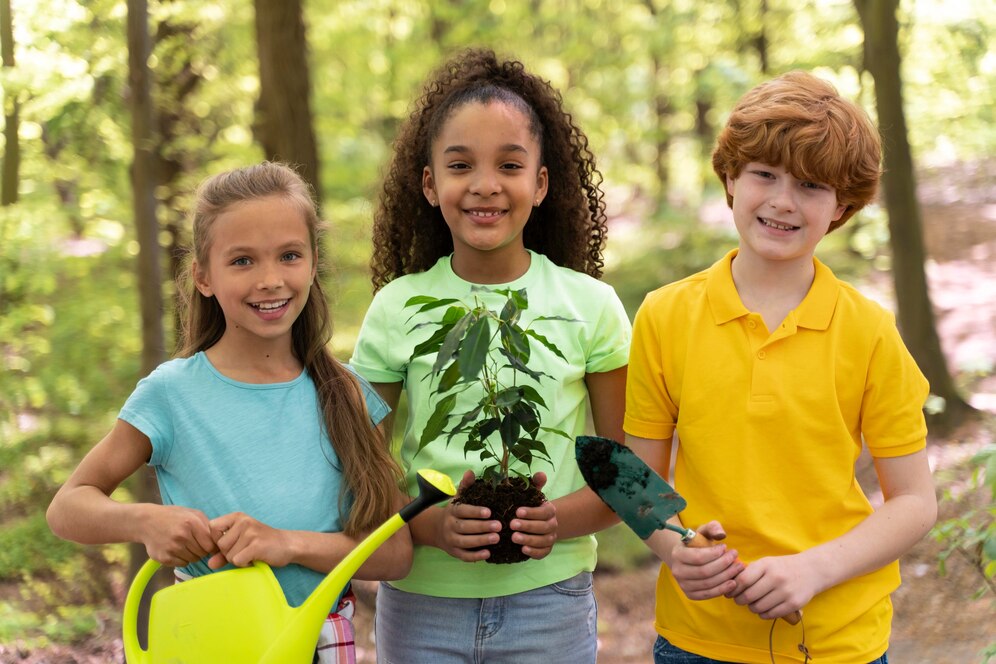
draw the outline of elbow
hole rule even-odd
[[[53,534],[62,539],[68,539],[66,531],[63,526],[65,520],[60,517],[62,516],[59,502],[59,494],[56,494],[46,510],[46,522]]]

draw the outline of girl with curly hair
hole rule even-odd
[[[429,375],[433,361],[426,355],[410,360],[414,348],[431,334],[430,312],[413,316],[404,304],[415,294],[470,300],[477,297],[493,308],[505,301],[499,290],[527,290],[529,303],[520,323],[545,316],[543,332],[562,357],[537,344],[531,349],[530,366],[547,376],[533,386],[545,400],[544,425],[575,436],[584,432],[588,407],[598,434],[620,440],[631,323],[613,289],[600,281],[607,228],[599,174],[585,136],[564,108],[558,91],[514,60],[502,60],[489,50],[467,50],[432,74],[399,134],[375,218],[372,267],[375,296],[362,327],[351,364],[393,408],[406,390],[409,410],[399,455],[414,492],[415,461],[471,482],[482,464],[466,458],[460,446],[437,441],[418,451],[418,439],[432,410]],[[512,661],[595,662],[596,613],[591,574],[595,564],[594,532],[614,522],[612,514],[584,484],[575,463],[573,445],[548,433],[543,441],[552,461],[552,471],[533,475],[550,500],[535,508],[518,507],[508,529],[529,560],[515,565],[486,564],[488,545],[497,543],[502,524],[487,508],[460,503],[429,510],[411,523],[415,548],[412,572],[404,579],[380,586],[377,600],[376,643],[381,662],[443,662]],[[477,400],[470,387],[460,399]]]

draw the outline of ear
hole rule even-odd
[[[431,167],[426,165],[423,170],[422,183],[423,193],[429,203],[434,207],[438,206],[438,197],[435,188]]]
[[[837,222],[848,208],[848,206],[843,204],[838,204],[834,215],[831,219],[832,222]]]
[[[732,198],[734,194],[734,186],[736,179],[727,174],[726,177],[726,186],[727,194]]]
[[[541,166],[537,174],[536,188],[537,187],[534,199],[534,206],[537,207],[542,203],[548,191],[548,170],[546,166]]]
[[[213,294],[206,272],[202,268],[196,260],[194,260],[191,265],[191,273],[194,284],[198,291],[205,297],[211,297]]]

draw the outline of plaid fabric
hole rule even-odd
[[[354,629],[352,622],[352,618],[355,612],[356,597],[350,587],[341,598],[335,611],[327,616],[322,626],[312,664],[356,664]],[[177,583],[190,580],[192,577],[178,570],[174,570]]]
[[[329,614],[322,626],[313,663],[318,664],[356,664],[354,628],[351,620],[355,612],[356,598],[353,592],[350,588],[340,600],[335,612]]]

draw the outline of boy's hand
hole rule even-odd
[[[439,524],[439,530],[437,539],[438,547],[450,555],[466,562],[474,562],[487,559],[491,553],[485,549],[473,550],[499,542],[500,521],[490,519],[491,514],[489,509],[479,506],[449,503],[444,509],[445,514]],[[462,478],[457,492],[462,491],[473,483],[475,478],[473,471],[467,470]]]
[[[727,550],[726,544],[718,543],[713,546],[699,548],[687,546],[683,543],[677,543],[671,552],[670,569],[675,579],[687,597],[693,600],[702,600],[731,594],[737,589],[737,583],[734,579],[746,568],[738,558],[736,550]],[[718,522],[712,521],[696,530],[712,540],[721,540],[725,538],[725,533]]]
[[[219,551],[207,562],[210,569],[219,569],[229,562],[238,567],[250,566],[256,559],[265,562],[272,567],[282,567],[292,563],[292,553],[284,531],[273,528],[243,513],[235,512],[218,517],[210,522],[211,531],[215,539]]]
[[[542,559],[550,553],[557,539],[557,533],[558,525],[555,505],[549,501],[544,501],[541,505],[534,507],[519,507],[516,511],[515,518],[510,523],[511,530],[515,531],[512,535],[512,541],[522,545],[523,553],[533,559]],[[544,472],[537,472],[533,477],[533,482],[537,489],[541,490],[548,480]]]
[[[753,562],[736,577],[736,588],[726,596],[736,599],[737,604],[746,606],[753,612],[763,619],[773,619],[783,617],[802,609],[820,590],[820,576],[817,570],[806,564],[802,554],[762,558]]]
[[[145,531],[142,536],[142,542],[145,546],[149,557],[164,565],[178,567],[197,561],[206,556],[218,551],[207,516],[199,510],[178,506],[149,505],[149,517],[146,521]]]

